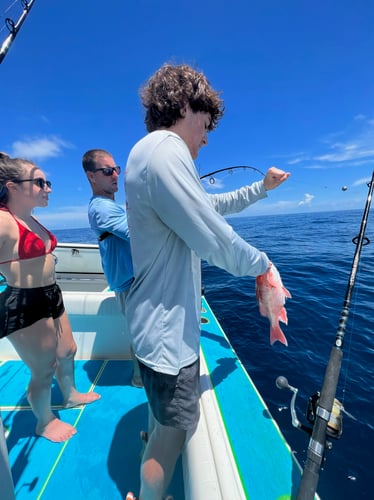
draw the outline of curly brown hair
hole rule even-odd
[[[140,92],[142,103],[146,110],[145,122],[148,132],[163,128],[168,128],[175,124],[182,116],[180,111],[188,104],[194,112],[208,112],[211,116],[211,121],[209,127],[210,131],[217,127],[219,121],[223,115],[224,111],[223,101],[219,97],[220,93],[216,91],[210,86],[209,82],[203,73],[199,72],[188,65],[178,65],[164,64],[148,81],[141,89]]]

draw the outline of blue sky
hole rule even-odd
[[[253,215],[364,208],[368,186],[374,166],[374,2],[370,0],[314,0],[169,1],[139,0],[132,2],[121,1],[37,0],[0,68],[1,112],[0,150],[34,160],[45,172],[54,185],[48,208],[36,209],[36,216],[52,229],[88,226],[86,211],[91,192],[81,166],[81,156],[87,149],[98,147],[111,151],[119,165],[125,166],[128,153],[135,142],[145,134],[144,117],[138,94],[139,88],[163,62],[188,63],[205,72],[214,88],[221,91],[226,110],[219,127],[209,135],[209,145],[202,149],[196,165],[201,175],[216,169],[238,165],[251,165],[265,172],[272,164],[292,173],[286,183],[244,213]],[[218,192],[234,189],[262,177],[249,170],[237,170],[232,174],[217,175],[215,184],[207,184],[207,190]],[[4,12],[15,0],[0,0],[0,41],[5,40],[4,18],[13,16],[16,21],[22,10],[19,2]],[[123,181],[116,199],[122,203],[124,199]]]

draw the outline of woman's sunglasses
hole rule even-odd
[[[101,171],[102,172],[104,176],[112,176],[116,171],[117,175],[119,175],[121,171],[121,167],[120,166],[116,166],[114,167],[108,167],[98,168],[92,171],[95,172]]]
[[[35,178],[31,179],[14,179],[11,181],[15,183],[32,182],[39,187],[39,188],[44,190],[46,185],[49,189],[52,186],[51,181],[47,180],[45,180],[42,178]]]

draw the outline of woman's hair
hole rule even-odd
[[[193,112],[206,112],[210,114],[211,120],[209,127],[210,132],[216,127],[224,111],[223,101],[219,97],[220,94],[212,88],[204,74],[195,70],[191,67],[187,65],[178,65],[164,64],[148,81],[141,89],[140,92],[142,103],[146,110],[145,122],[148,132],[163,128],[168,128],[175,124],[182,116],[181,111],[186,105],[190,106]]]
[[[37,168],[33,163],[27,160],[18,158],[12,158],[8,155],[6,153],[0,152],[0,205],[6,205],[8,201],[8,189],[6,186],[6,182],[14,180],[22,179],[22,177],[28,169],[28,167],[33,168]]]

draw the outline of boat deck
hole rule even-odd
[[[76,361],[76,376],[77,386],[80,391],[94,390],[101,394],[101,399],[89,405],[71,409],[61,409],[61,394],[56,383],[53,387],[52,394],[53,408],[63,421],[68,422],[76,427],[78,433],[65,443],[57,444],[34,436],[35,420],[26,398],[26,389],[29,378],[28,370],[21,361],[7,361],[0,364],[0,389],[3,424],[7,434],[7,444],[17,499],[43,499],[47,500],[70,499],[114,500],[124,498],[129,490],[139,493],[139,481],[141,441],[139,435],[140,430],[147,428],[147,404],[144,390],[135,388],[130,385],[132,373],[131,361],[119,360]],[[184,500],[182,471],[180,463],[170,490],[176,500]]]
[[[93,390],[101,394],[101,399],[87,406],[71,409],[61,409],[61,395],[56,384],[52,388],[52,406],[63,420],[76,426],[78,433],[65,443],[56,444],[34,436],[35,419],[26,400],[26,389],[29,379],[28,370],[21,361],[11,360],[0,363],[0,401],[4,426],[7,430],[7,441],[17,500],[24,499],[62,500],[67,497],[71,499],[110,500],[123,499],[128,491],[139,492],[140,453],[141,449],[140,430],[147,428],[147,404],[144,390],[131,387],[132,363],[127,360],[76,360],[76,387],[83,392]],[[201,415],[198,429],[188,441],[168,492],[177,500],[281,500],[295,498],[301,475],[300,467],[252,381],[242,366],[204,297],[202,301],[201,338]]]

